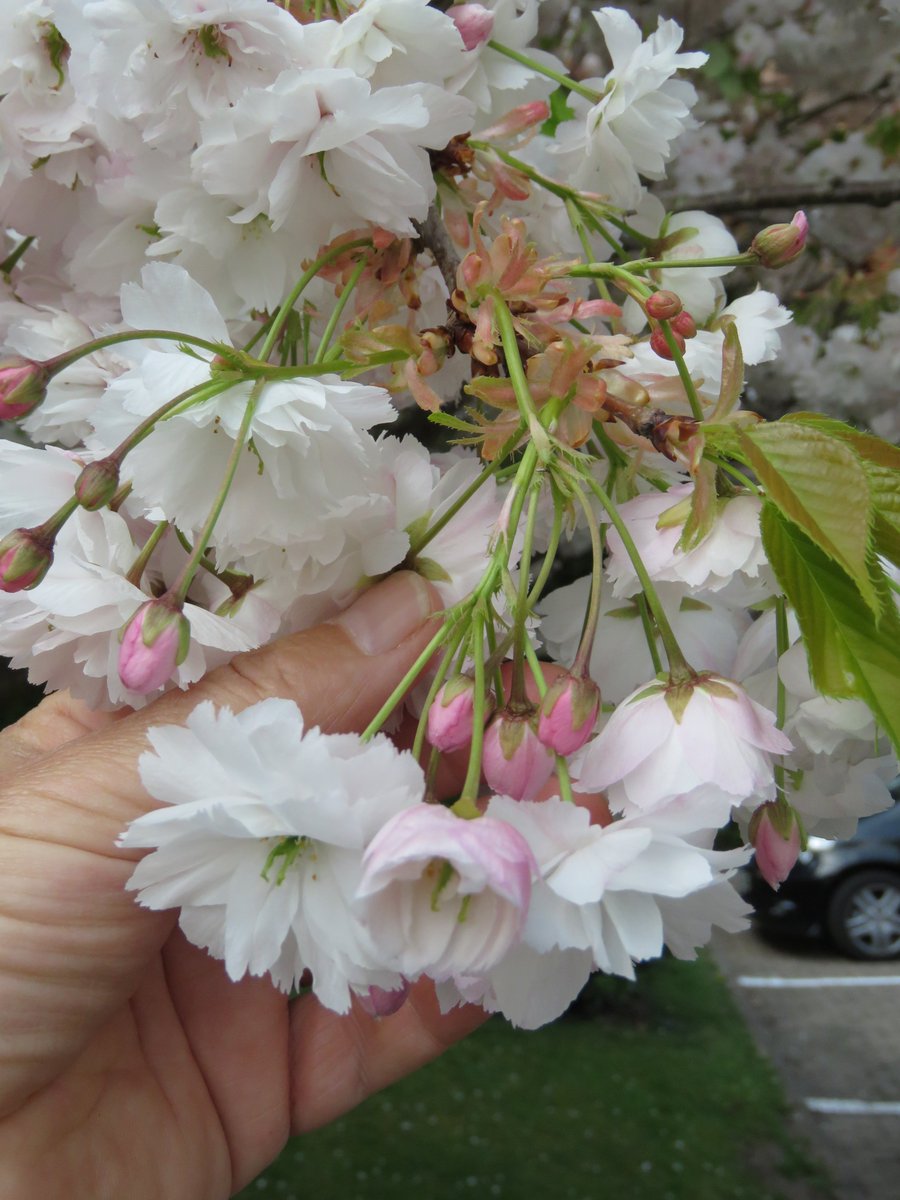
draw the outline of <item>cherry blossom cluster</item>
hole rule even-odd
[[[200,704],[183,727],[154,727],[140,773],[158,807],[122,833],[122,846],[148,848],[129,885],[150,908],[179,907],[186,936],[223,960],[230,977],[267,974],[285,991],[309,984],[324,1005],[344,1013],[354,997],[379,1016],[394,1011],[420,976],[434,980],[443,1006],[472,1000],[528,1028],[557,1017],[595,969],[632,977],[635,964],[664,952],[692,958],[714,928],[742,929],[748,912],[731,878],[752,851],[773,887],[783,880],[809,830],[840,837],[890,801],[887,785],[896,770],[900,460],[889,443],[824,416],[765,423],[743,404],[746,367],[776,361],[791,313],[761,287],[729,299],[724,281],[736,268],[776,270],[799,257],[811,233],[805,213],[760,230],[741,248],[721,218],[699,210],[668,212],[648,185],[662,181],[698,96],[690,80],[707,56],[682,50],[682,30],[663,18],[647,38],[625,11],[604,6],[592,18],[608,49],[607,69],[574,81],[557,58],[535,48],[539,0],[457,4],[444,13],[420,0],[284,7],[262,0],[46,0],[0,10],[0,210],[2,214],[0,408],[12,435],[0,444],[0,652],[49,690],[65,688],[94,707],[138,707],[250,649],[332,618],[394,569],[414,570],[431,582],[443,609],[430,642],[367,729],[340,737],[307,727],[293,702],[277,698],[235,714]],[[411,751],[399,753],[388,736],[402,721],[414,728]],[[717,831],[731,824],[741,849],[715,850]]]

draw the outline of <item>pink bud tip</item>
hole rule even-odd
[[[555,681],[548,690],[541,704],[538,726],[538,737],[542,744],[561,755],[570,755],[587,743],[593,731],[600,705],[600,690],[591,680],[567,674]]]
[[[512,109],[493,125],[479,132],[479,139],[493,142],[515,136],[537,125],[541,125],[550,118],[550,106],[544,101],[531,101]]]
[[[682,311],[682,301],[676,293],[669,290],[660,290],[649,296],[645,303],[645,308],[649,317],[656,320],[670,320]]]
[[[789,805],[777,802],[763,805],[754,814],[750,824],[750,839],[755,849],[756,864],[765,881],[776,891],[786,878],[797,861],[801,846],[801,833],[795,814]]]
[[[553,754],[538,738],[533,717],[503,711],[497,714],[485,732],[482,761],[483,773],[488,784],[495,793],[507,795],[517,800],[534,800],[553,772]]]
[[[697,327],[693,318],[690,313],[685,310],[676,315],[670,322],[670,328],[675,334],[687,339],[694,337],[697,332]]]
[[[389,990],[373,985],[365,992],[357,993],[357,1000],[360,1006],[367,1015],[376,1018],[388,1017],[398,1011],[407,1000],[410,988],[409,982],[404,980],[398,989]]]
[[[0,541],[0,592],[13,593],[33,588],[41,582],[53,562],[52,540],[39,530],[16,529]]]
[[[32,360],[16,356],[12,356],[0,360],[0,419],[9,420],[16,420],[26,416],[38,406],[45,397],[49,374],[44,366]]]
[[[777,224],[767,227],[757,234],[751,244],[751,250],[756,256],[762,266],[771,269],[777,269],[786,265],[798,257],[805,247],[809,230],[808,220],[804,211],[797,211],[789,224]]]
[[[474,722],[475,685],[471,677],[458,675],[445,683],[436,696],[428,715],[428,739],[435,748],[443,752],[458,750],[468,745],[471,740]]]
[[[650,348],[660,357],[667,360],[672,360],[674,355],[662,330],[658,328],[653,330],[650,339]],[[685,341],[682,335],[672,330],[673,338],[680,351],[683,353],[685,348]]]
[[[141,695],[145,695],[157,690],[168,682],[178,665],[183,662],[189,648],[190,624],[171,598],[162,597],[148,602],[139,608],[126,625],[122,634],[118,665],[120,678],[125,687]]]
[[[466,50],[471,51],[486,43],[490,39],[494,24],[494,13],[475,2],[452,7],[446,12],[456,26],[461,36]]]

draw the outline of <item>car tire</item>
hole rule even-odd
[[[900,957],[900,874],[886,869],[868,869],[847,877],[836,889],[829,903],[826,922],[829,935],[837,948],[852,958],[864,960],[887,960]]]

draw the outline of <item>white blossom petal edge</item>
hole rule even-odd
[[[145,753],[139,762],[142,781],[151,795],[167,805],[133,821],[119,839],[120,846],[154,848],[137,866],[127,886],[147,908],[181,907],[180,925],[189,939],[221,958],[231,979],[268,972],[283,991],[295,987],[306,967],[313,973],[313,990],[324,1005],[341,1013],[349,1009],[351,990],[366,993],[373,986],[392,991],[403,984],[398,974],[381,966],[368,933],[354,913],[351,900],[362,876],[361,861],[366,846],[389,819],[422,800],[425,779],[414,758],[380,735],[367,744],[355,735],[327,735],[315,728],[305,731],[302,715],[293,701],[271,698],[237,713],[202,702],[189,716],[186,727],[160,725],[148,732],[155,753]]]

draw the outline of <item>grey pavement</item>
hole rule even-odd
[[[839,1200],[900,1200],[900,962],[866,963],[848,960],[822,943],[813,941],[770,941],[753,932],[713,937],[712,952],[758,1045],[776,1069],[795,1110],[798,1131],[807,1137],[812,1151],[829,1171]],[[743,986],[741,980],[784,981],[785,986]],[[812,986],[790,986],[791,980],[814,979]],[[856,1111],[815,1111],[816,1102],[835,1101],[818,1107]],[[864,980],[884,980],[883,984],[865,985]],[[846,986],[836,986],[827,980],[838,980]]]

